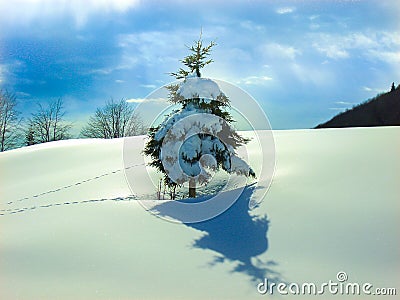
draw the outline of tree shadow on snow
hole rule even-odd
[[[203,222],[195,223],[187,223],[183,225],[205,232],[205,235],[195,240],[192,245],[195,248],[216,251],[218,254],[210,264],[211,267],[219,263],[223,263],[226,261],[237,263],[231,272],[236,272],[245,274],[249,276],[252,282],[260,282],[267,278],[269,282],[281,282],[279,273],[272,269],[277,265],[274,261],[263,262],[256,257],[265,253],[268,249],[268,243],[267,234],[269,227],[269,222],[266,216],[262,216],[252,215],[248,204],[251,196],[254,190],[254,186],[247,186],[234,204],[227,210],[218,216]],[[175,215],[169,202],[156,206],[156,209],[160,216],[171,217],[179,220],[179,216]],[[193,199],[181,200],[184,201],[193,201]],[[205,201],[207,198],[200,200],[194,199],[200,201]]]

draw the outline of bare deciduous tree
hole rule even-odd
[[[15,94],[5,91],[0,90],[0,152],[11,149],[17,146],[19,138],[19,125],[21,121],[19,117],[20,112],[18,112],[16,108],[17,102]]]
[[[131,106],[123,99],[116,103],[112,98],[110,101],[106,102],[105,106],[96,110],[95,114],[91,116],[87,124],[81,131],[81,136],[89,138],[100,138],[109,139],[143,134],[147,131],[140,116],[133,111],[133,107]]]
[[[34,140],[34,143],[43,143],[53,141],[61,140],[70,138],[69,132],[72,127],[71,123],[66,122],[64,118],[65,112],[62,99],[57,100],[52,102],[46,107],[39,103],[39,108],[37,112],[32,114],[32,116],[29,120],[27,125],[28,129],[29,135],[31,135],[33,130],[33,137],[29,136],[30,139]],[[25,142],[29,143],[32,141],[27,141]]]
[[[127,131],[126,131],[124,136],[132,136],[143,135],[147,133],[148,128],[145,124],[141,116],[136,112],[135,112],[131,115],[130,122],[129,120]]]

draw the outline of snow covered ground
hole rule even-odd
[[[257,293],[257,284],[265,277],[276,282],[313,282],[317,284],[334,280],[338,271],[346,271],[349,282],[370,283],[375,287],[395,287],[400,294],[400,212],[399,208],[400,192],[400,127],[274,131],[277,163],[273,182],[266,197],[259,207],[249,212],[247,202],[253,191],[253,186],[247,187],[237,202],[225,213],[204,223],[190,224],[167,222],[148,213],[132,195],[125,178],[123,159],[123,140],[73,140],[49,143],[0,153],[0,299],[235,299],[268,298]],[[142,137],[138,137],[137,157],[141,155]],[[331,298],[325,295],[315,298]],[[304,296],[292,296],[303,300]]]

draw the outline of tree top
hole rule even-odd
[[[192,73],[195,73],[197,77],[201,77],[200,69],[214,61],[211,59],[207,59],[210,54],[212,47],[217,44],[213,41],[212,41],[206,46],[203,45],[202,34],[200,34],[200,38],[191,46],[187,46],[191,53],[191,54],[187,56],[182,60],[179,60],[190,70],[186,70],[181,67],[178,72],[169,73],[177,79],[182,79]]]

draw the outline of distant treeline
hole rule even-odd
[[[388,92],[379,94],[375,97],[357,105],[337,115],[330,120],[315,127],[316,128],[332,128],[355,127],[389,126],[400,126],[400,84],[396,88],[393,82],[390,92]]]
[[[53,100],[46,105],[38,104],[36,111],[32,112],[29,118],[23,119],[17,108],[17,99],[14,93],[7,91],[0,90],[0,152],[21,147],[48,142],[73,138],[71,131],[74,125],[65,119],[66,111],[62,99]],[[103,107],[97,108],[94,114],[89,118],[87,123],[81,130],[80,135],[75,138],[100,138],[109,139],[144,134],[147,132],[147,128],[138,114],[134,113],[133,107],[123,99],[117,102],[111,99],[105,103]]]

